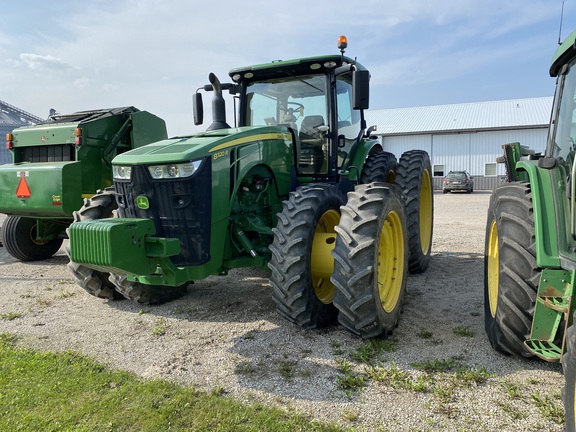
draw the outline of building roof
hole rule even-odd
[[[541,97],[537,98],[518,99],[482,102],[377,110],[366,111],[367,125],[377,125],[376,135],[396,135],[430,133],[470,131],[497,129],[539,128],[548,127],[554,97]]]
[[[41,118],[0,100],[0,126],[4,128],[5,127],[14,128],[18,127],[37,123],[42,121]]]

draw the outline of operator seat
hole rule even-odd
[[[303,173],[319,173],[322,169],[325,157],[323,149],[324,140],[318,127],[324,125],[324,118],[320,115],[311,115],[303,118],[299,133],[300,143],[300,167]]]
[[[319,115],[311,115],[303,118],[300,130],[300,140],[322,140],[322,136],[317,127],[325,125],[323,116]]]

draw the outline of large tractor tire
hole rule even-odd
[[[273,291],[272,297],[280,314],[293,323],[306,328],[317,328],[326,326],[335,322],[338,311],[333,305],[334,287],[330,280],[333,269],[333,260],[331,253],[335,243],[335,228],[340,220],[340,207],[343,203],[343,199],[334,186],[323,184],[314,184],[297,188],[283,204],[283,209],[278,215],[278,224],[273,230],[274,238],[270,248],[272,253],[269,267],[272,271],[270,281]]]
[[[61,247],[63,240],[61,237],[46,241],[42,241],[36,240],[37,224],[36,219],[17,216],[7,216],[3,223],[1,236],[4,245],[9,254],[20,261],[36,261],[48,259],[54,255]]]
[[[379,182],[394,183],[395,181],[397,166],[397,161],[393,153],[385,152],[381,152],[369,155],[365,162],[361,175],[361,183],[366,184],[374,182]]]
[[[109,280],[109,273],[94,270],[70,260],[68,264],[68,268],[72,274],[77,284],[90,294],[96,297],[106,299],[119,299],[123,298],[121,294],[117,292],[114,286]],[[92,197],[84,200],[83,206],[77,211],[73,213],[74,222],[94,220],[113,217],[113,213],[117,208],[117,204],[114,195],[113,188],[108,188],[103,191],[98,191],[98,193]],[[70,258],[70,247],[68,243],[65,248],[66,253]]]
[[[405,204],[408,229],[409,260],[408,267],[410,273],[420,273],[426,270],[429,264],[433,237],[433,215],[434,211],[433,196],[432,173],[429,156],[427,152],[419,150],[412,150],[404,153],[400,158],[396,175],[396,183],[401,189]]]
[[[485,329],[489,340],[494,349],[500,352],[525,357],[533,356],[524,346],[524,341],[530,335],[541,269],[537,267],[536,260],[534,219],[530,185],[526,183],[509,183],[495,189],[490,199],[486,229],[484,273],[484,297]]]
[[[565,379],[565,385],[562,393],[565,410],[565,420],[566,432],[576,432],[576,417],[575,413],[576,409],[576,399],[575,395],[576,391],[576,327],[574,324],[566,331],[566,350],[562,358],[562,363]]]
[[[386,185],[379,183],[357,186],[354,192],[348,193],[348,202],[343,208],[340,223],[336,228],[337,236],[336,245],[333,252],[334,260],[334,272],[332,278],[336,290],[334,302],[339,311],[338,321],[351,332],[364,338],[370,338],[391,333],[398,323],[405,291],[408,262],[408,247],[407,226],[404,203],[399,189],[394,185]]]

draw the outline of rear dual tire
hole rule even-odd
[[[391,333],[398,323],[405,292],[408,263],[408,252],[407,225],[402,196],[396,186],[379,183],[357,186],[354,192],[348,193],[348,202],[343,206],[340,223],[336,228],[337,235],[336,245],[332,254],[334,258],[334,272],[331,279],[336,289],[334,303],[340,312],[338,318],[340,323],[351,332],[364,338],[370,338]]]
[[[427,152],[419,150],[413,150],[403,153],[399,161],[396,176],[396,184],[400,187],[405,204],[408,234],[409,261],[408,266],[409,272],[414,274],[424,272],[427,268],[430,261],[433,233],[433,216],[434,210],[431,163]]]
[[[319,328],[335,323],[338,312],[333,303],[334,287],[330,280],[333,259],[330,254],[335,242],[335,228],[340,220],[340,207],[344,200],[334,186],[323,184],[313,184],[308,186],[298,187],[283,204],[283,209],[278,215],[278,224],[273,230],[274,238],[270,247],[271,259],[268,265],[271,270],[270,283],[273,289],[272,297],[279,313],[289,321],[306,328]]]

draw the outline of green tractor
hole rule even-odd
[[[576,273],[576,107],[576,32],[573,32],[558,48],[553,58],[550,75],[558,78],[547,145],[543,156],[516,143],[504,145],[504,156],[498,160],[506,166],[507,182],[494,190],[490,200],[486,229],[484,301],[486,331],[492,346],[499,352],[525,357],[536,356],[547,361],[562,362],[566,383],[563,395],[566,413],[567,431],[576,430],[575,406],[576,370],[576,330],[574,326],[575,301],[573,295]]]
[[[15,258],[22,261],[46,260],[59,250],[66,235],[66,228],[73,222],[72,213],[82,206],[83,198],[89,198],[99,190],[112,185],[111,161],[116,155],[140,145],[144,145],[167,137],[165,122],[150,113],[131,107],[85,111],[64,115],[54,114],[46,121],[35,125],[16,129],[7,135],[7,148],[12,152],[13,164],[0,165],[0,212],[8,215],[3,222],[1,236],[6,250]]]
[[[223,83],[213,74],[200,90],[212,92],[212,122],[205,132],[158,141],[122,154],[112,160],[114,187],[86,200],[69,229],[71,263],[69,267],[80,286],[97,297],[109,299],[124,297],[143,304],[159,303],[182,296],[191,282],[213,275],[226,275],[230,269],[245,267],[269,269],[274,301],[280,314],[301,327],[318,328],[338,321],[353,333],[366,338],[389,333],[397,324],[405,291],[407,271],[422,272],[428,266],[432,241],[433,211],[432,175],[428,153],[413,149],[399,158],[385,151],[366,123],[363,112],[369,105],[369,71],[343,54],[347,41],[339,39],[340,54],[261,64],[230,70],[230,83]],[[223,91],[235,96],[235,127],[227,123]],[[196,91],[194,102],[195,124],[203,124],[202,92]]]

